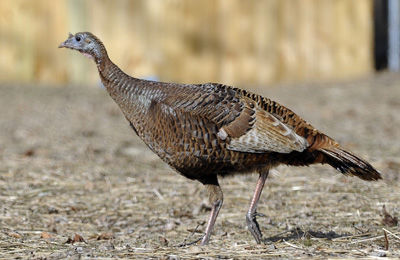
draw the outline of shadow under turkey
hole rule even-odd
[[[304,231],[300,228],[297,227],[287,231],[281,233],[270,237],[264,238],[264,242],[266,243],[271,242],[276,242],[284,240],[286,241],[304,238],[310,236],[308,237],[317,238],[323,238],[331,240],[331,239],[350,236],[351,234],[347,233],[339,234],[334,231],[330,231],[326,232],[309,230],[308,231]]]

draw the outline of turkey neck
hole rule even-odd
[[[103,84],[107,90],[114,100],[118,103],[115,99],[122,95],[133,94],[132,91],[135,92],[134,90],[138,90],[140,84],[138,84],[141,80],[131,77],[125,73],[117,66],[106,56],[102,59],[96,61],[100,77]]]
[[[130,76],[125,73],[106,56],[99,61],[96,61],[99,73],[101,80],[107,91],[113,99],[120,107],[124,113],[128,112],[127,109],[136,110],[134,106],[141,104],[136,104],[135,99],[137,99],[137,96],[142,94],[146,84],[143,84],[144,80],[138,79]]]
[[[139,134],[143,129],[138,125],[146,115],[152,100],[161,98],[162,95],[157,87],[149,83],[149,81],[136,78],[130,76],[125,73],[106,56],[106,57],[98,62],[96,61],[101,80],[107,91],[120,108],[128,120]]]

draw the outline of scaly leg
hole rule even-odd
[[[211,204],[212,207],[209,219],[207,225],[206,229],[205,234],[201,241],[201,245],[205,245],[208,244],[211,234],[212,231],[217,217],[223,202],[223,194],[218,182],[215,184],[206,184],[207,189],[209,194],[209,200]]]
[[[258,222],[256,221],[257,211],[256,213],[257,205],[257,204],[261,195],[265,182],[268,176],[269,171],[264,171],[260,173],[259,178],[257,182],[256,188],[250,204],[250,206],[246,215],[246,220],[248,228],[258,244],[262,243],[262,234],[260,230]]]
[[[191,242],[184,242],[176,246],[181,247],[195,244],[201,240],[201,245],[205,245],[208,244],[214,225],[220,209],[222,205],[223,201],[223,194],[216,178],[212,183],[203,184],[206,186],[209,196],[209,200],[211,204],[212,207],[209,219],[206,228],[205,235],[202,237]]]

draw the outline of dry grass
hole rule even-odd
[[[258,219],[267,240],[266,245],[256,245],[246,228],[244,215],[256,181],[256,175],[238,176],[222,179],[221,183],[226,198],[209,246],[174,247],[188,238],[193,239],[200,237],[209,213],[205,192],[201,184],[190,181],[176,174],[149,151],[132,132],[117,108],[103,90],[73,87],[60,88],[0,86],[0,258],[47,258],[84,257],[91,258],[136,257],[151,258],[258,258],[263,257],[306,258],[387,256],[400,257],[400,227],[382,224],[382,210],[383,204],[392,216],[399,216],[400,124],[400,77],[388,74],[345,84],[283,86],[259,92],[291,107],[314,125],[339,141],[346,147],[363,156],[384,173],[384,181],[367,183],[355,178],[346,178],[328,167],[319,166],[303,168],[282,167],[269,178],[259,206],[259,212],[266,214]],[[198,224],[200,231],[193,232]]]

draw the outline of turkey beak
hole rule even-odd
[[[60,48],[65,48],[66,46],[66,42],[67,41],[63,42],[57,47]]]
[[[66,40],[59,45],[58,48],[70,48],[71,45],[70,40],[71,39],[68,39]]]
[[[68,42],[72,37],[73,39],[73,36],[70,32],[68,38],[68,39],[61,43],[58,47],[59,48],[67,48],[69,47]]]

